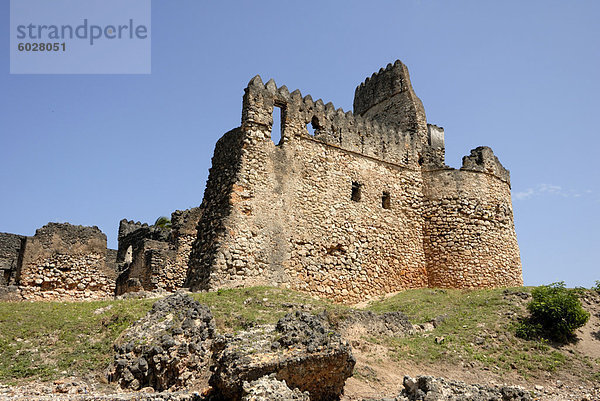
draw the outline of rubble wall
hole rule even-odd
[[[107,248],[106,243],[106,236],[96,227],[75,226],[67,223],[50,223],[37,230],[35,235],[26,239],[23,251],[22,262],[16,278],[23,298],[29,300],[74,300],[107,298],[114,296],[116,273],[106,265]]]

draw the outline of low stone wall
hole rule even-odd
[[[26,239],[23,254],[22,264],[17,279],[22,298],[29,300],[75,300],[107,298],[114,296],[116,273],[106,266],[107,249],[106,244],[106,236],[96,227],[74,226],[70,224],[51,223],[37,230],[35,235]]]

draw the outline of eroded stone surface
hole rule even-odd
[[[351,376],[355,363],[350,347],[339,335],[330,329],[324,319],[304,312],[295,312],[284,317],[274,326],[265,326],[257,327],[234,336],[223,336],[216,338],[213,344],[215,371],[210,381],[212,386],[227,399],[238,400],[243,396],[243,382],[250,382],[271,374],[278,380],[284,380],[289,387],[310,392],[310,400],[334,400],[340,397],[346,379]]]
[[[119,383],[122,387],[134,390],[149,386],[159,391],[183,387],[197,380],[207,379],[210,359],[210,341],[214,336],[214,323],[210,310],[187,295],[181,293],[177,293],[156,302],[149,313],[125,331],[116,342],[114,360],[109,370],[108,376],[110,381]]]

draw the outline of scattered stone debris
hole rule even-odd
[[[243,388],[243,394],[242,401],[310,401],[309,392],[302,392],[297,389],[291,389],[287,386],[286,382],[277,380],[274,374],[270,375],[264,376],[259,379],[249,383],[244,381]]]
[[[346,379],[352,375],[355,361],[348,343],[341,338],[339,334],[331,330],[323,315],[315,316],[305,312],[298,311],[281,318],[276,326],[268,325],[256,327],[235,335],[218,336],[213,343],[213,355],[215,370],[209,383],[226,399],[239,400],[243,394],[243,384],[271,374],[278,380],[284,380],[289,387],[309,392],[311,401],[328,401],[338,399],[343,390]]]
[[[419,376],[414,379],[406,375],[403,382],[404,388],[400,394],[396,397],[367,401],[531,401],[532,399],[529,393],[522,388],[506,386],[498,387],[494,387],[475,384],[471,385],[458,381],[447,380],[442,378],[434,378],[431,376]]]
[[[149,313],[124,332],[118,340],[114,348],[116,353],[108,375],[109,381],[119,383],[121,387],[136,390],[149,386],[158,391],[182,387],[208,374],[210,357],[210,341],[214,336],[215,329],[212,314],[208,308],[182,293],[177,293],[156,302]]]

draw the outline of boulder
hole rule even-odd
[[[156,302],[146,316],[135,323],[122,334],[114,345],[114,360],[109,368],[108,381],[120,383],[121,387],[136,390],[145,387],[151,387],[159,391],[184,387],[196,380],[209,378],[210,342],[214,335],[215,329],[212,315],[208,307],[204,306],[183,293],[177,293]]]
[[[213,355],[215,370],[209,382],[223,398],[230,400],[240,400],[244,394],[243,382],[251,383],[264,376],[273,374],[277,380],[284,381],[291,388],[309,392],[311,401],[329,401],[339,399],[346,379],[352,375],[355,362],[350,346],[335,332],[331,330],[324,316],[315,316],[305,312],[298,311],[289,314],[279,320],[275,326],[267,325],[253,328],[248,331],[241,332],[237,335],[219,336],[213,342]]]

